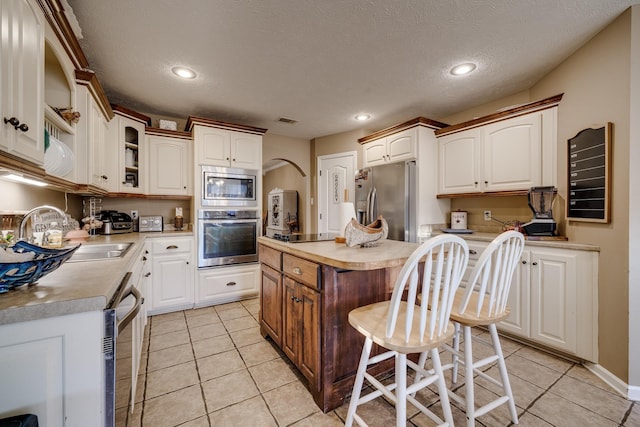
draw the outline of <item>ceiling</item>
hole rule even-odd
[[[435,120],[527,89],[614,20],[623,11],[640,0],[287,0],[69,0],[83,34],[80,44],[104,88],[110,101],[143,113],[184,119],[192,115],[269,129],[269,133],[307,139],[358,129],[378,130],[421,115]],[[452,65],[470,61],[477,63],[476,71],[464,77],[450,75]],[[194,80],[180,80],[169,71],[176,65],[188,66],[199,74]],[[354,115],[365,112],[373,117],[366,125],[354,120]],[[297,120],[293,125],[279,122],[280,117]]]

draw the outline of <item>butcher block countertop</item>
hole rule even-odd
[[[87,240],[83,245],[131,242],[132,246],[123,257],[104,260],[76,262],[66,262],[57,269],[39,280],[36,285],[23,285],[0,295],[0,325],[40,319],[89,311],[104,310],[116,291],[125,273],[129,271],[147,238],[151,238],[194,235],[190,230],[182,232],[130,233],[105,236],[96,236]]]
[[[350,270],[372,270],[393,267],[402,266],[411,254],[419,245],[414,243],[386,240],[379,242],[377,246],[365,248],[355,247],[350,248],[343,243],[337,243],[333,241],[328,241],[301,243],[289,243],[266,237],[259,237],[258,241],[265,246],[321,264],[328,265],[336,268]]]

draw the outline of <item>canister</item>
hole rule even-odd
[[[467,212],[458,210],[459,211],[452,211],[451,214],[451,228],[454,229],[467,229]]]

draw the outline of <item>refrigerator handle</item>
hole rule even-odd
[[[374,221],[376,199],[377,195],[377,191],[375,187],[372,187],[369,193],[367,208],[367,217],[366,221],[364,225],[368,225]]]

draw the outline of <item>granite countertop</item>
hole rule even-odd
[[[333,241],[327,241],[303,243],[291,243],[279,241],[268,237],[258,237],[259,243],[292,255],[298,256],[311,261],[341,269],[354,270],[371,270],[391,267],[402,266],[411,254],[419,245],[414,243],[386,240],[379,242],[377,246],[366,248],[354,247],[350,248],[343,243],[337,243]]]
[[[90,237],[83,245],[130,242],[134,243],[124,257],[93,261],[66,262],[55,271],[42,278],[36,285],[24,285],[0,295],[0,325],[89,311],[104,310],[117,289],[124,275],[133,265],[146,239],[176,236],[193,236],[193,231],[170,231],[168,232],[142,233],[130,233]]]

